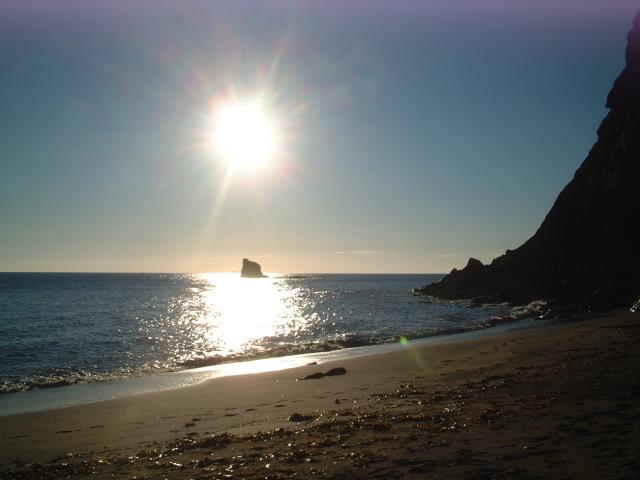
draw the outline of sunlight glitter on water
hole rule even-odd
[[[397,342],[401,336],[409,339],[484,327],[495,322],[491,318],[509,313],[510,307],[502,305],[487,305],[475,308],[453,302],[442,302],[411,294],[411,288],[439,279],[439,275],[343,275],[337,274],[275,275],[260,279],[242,279],[237,272],[208,274],[0,274],[0,305],[4,306],[0,318],[0,393],[82,383],[215,365],[225,362],[334,350],[343,348]]]
[[[297,314],[295,298],[298,289],[289,287],[273,278],[243,278],[231,273],[218,273],[214,274],[203,274],[202,278],[209,282],[210,288],[201,291],[201,315],[197,324],[206,330],[205,337],[217,355],[226,355],[259,347],[259,340],[279,336],[287,338],[293,338],[308,327],[308,320]]]

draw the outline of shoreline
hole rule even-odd
[[[411,347],[402,350],[277,371],[220,378],[189,387],[54,410],[0,417],[0,478],[65,478],[69,476],[160,478],[222,478],[232,473],[247,478],[285,478],[324,473],[335,478],[424,478],[426,474],[439,478],[625,478],[640,468],[635,452],[640,436],[635,426],[640,409],[636,401],[640,386],[634,367],[640,352],[640,326],[637,314],[617,310],[580,320],[453,342]],[[297,382],[302,376],[336,367],[346,367],[346,375]]]
[[[324,351],[224,363],[175,371],[146,374],[101,381],[73,384],[56,387],[34,389],[21,392],[13,392],[0,395],[0,418],[12,415],[54,410],[105,401],[114,400],[147,393],[153,393],[189,387],[215,379],[231,376],[255,374],[299,368],[314,362],[320,365],[325,363],[397,351],[407,348],[419,348],[429,345],[456,342],[499,334],[514,330],[543,328],[547,325],[570,322],[570,319],[539,319],[534,317],[506,320],[487,326],[460,331],[444,332],[431,336],[411,339],[406,346],[398,342],[377,344]]]

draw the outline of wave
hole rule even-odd
[[[363,347],[382,344],[399,342],[401,337],[410,338],[426,337],[439,334],[434,332],[429,332],[422,334],[416,334],[412,336],[403,335],[371,336],[350,335],[343,338],[338,338],[302,343],[287,343],[265,349],[223,356],[215,355],[191,359],[181,362],[180,366],[187,369],[218,365],[219,364],[279,357],[333,351],[348,348]]]
[[[4,394],[72,385],[99,382],[145,375],[211,366],[228,363],[278,357],[331,351],[350,348],[392,343],[444,335],[449,335],[487,328],[499,324],[532,317],[543,317],[548,303],[540,299],[527,305],[512,308],[507,314],[487,318],[474,324],[456,327],[440,328],[433,327],[423,330],[382,335],[347,334],[338,337],[315,341],[291,343],[283,343],[266,348],[226,355],[212,355],[189,359],[176,364],[163,366],[156,364],[137,367],[124,367],[112,372],[93,372],[69,369],[58,369],[20,378],[5,378],[0,385],[0,394]],[[473,304],[469,303],[468,307],[482,309],[491,305]],[[454,301],[458,305],[464,304],[464,301]]]
[[[102,381],[106,381],[143,375],[145,373],[153,373],[151,369],[123,369],[113,372],[88,372],[80,370],[57,370],[53,372],[32,375],[18,379],[5,379],[0,386],[0,394],[23,392],[31,390],[51,388],[66,386],[77,384],[92,383]]]
[[[526,318],[539,317],[544,314],[547,302],[543,300],[536,300],[527,305],[514,307],[505,315],[490,317],[478,323],[454,328],[441,329],[433,327],[425,330],[402,333],[401,334],[372,336],[368,335],[347,335],[342,337],[310,342],[283,344],[263,350],[234,354],[226,356],[216,355],[187,360],[179,364],[185,368],[197,368],[227,363],[268,358],[330,351],[348,348],[363,347],[382,344],[396,343],[402,340],[413,340],[444,335],[451,335],[486,328],[511,321],[521,320]],[[474,307],[483,308],[492,304],[482,305],[474,304]],[[454,301],[458,304],[462,301]]]

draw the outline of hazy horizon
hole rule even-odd
[[[608,92],[624,64],[624,46],[638,2],[621,0],[612,2],[548,1],[421,2],[242,3],[226,2],[119,2],[14,2],[0,4],[0,100],[4,108],[0,123],[0,271],[41,272],[239,272],[243,256],[259,262],[267,273],[445,273],[465,265],[470,256],[486,262],[528,240],[595,141]],[[263,166],[231,166],[208,146],[216,105],[228,98],[261,98],[279,143]],[[247,144],[269,146],[257,133]]]
[[[155,275],[196,275],[219,274],[240,274],[240,270],[199,272],[177,271],[78,271],[16,271],[4,271],[0,273],[5,274],[85,274],[89,275],[93,274],[98,275],[102,274],[107,275],[144,275],[148,274]],[[268,277],[272,276],[305,275],[342,275],[346,276],[353,275],[358,275],[395,276],[445,275],[450,272],[413,272],[411,273],[403,272],[323,272],[319,271],[315,272],[294,271],[290,272],[269,272],[265,271],[264,274]]]

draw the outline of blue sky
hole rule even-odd
[[[237,271],[243,255],[260,261],[267,272],[444,272],[463,265],[470,255],[487,261],[531,236],[594,142],[609,88],[624,65],[624,47],[637,1],[330,2],[190,2],[2,3],[0,16],[0,271]],[[268,168],[229,174],[223,162],[201,144],[210,124],[212,102],[232,90],[241,95],[263,94],[272,112],[282,122],[283,150]]]

